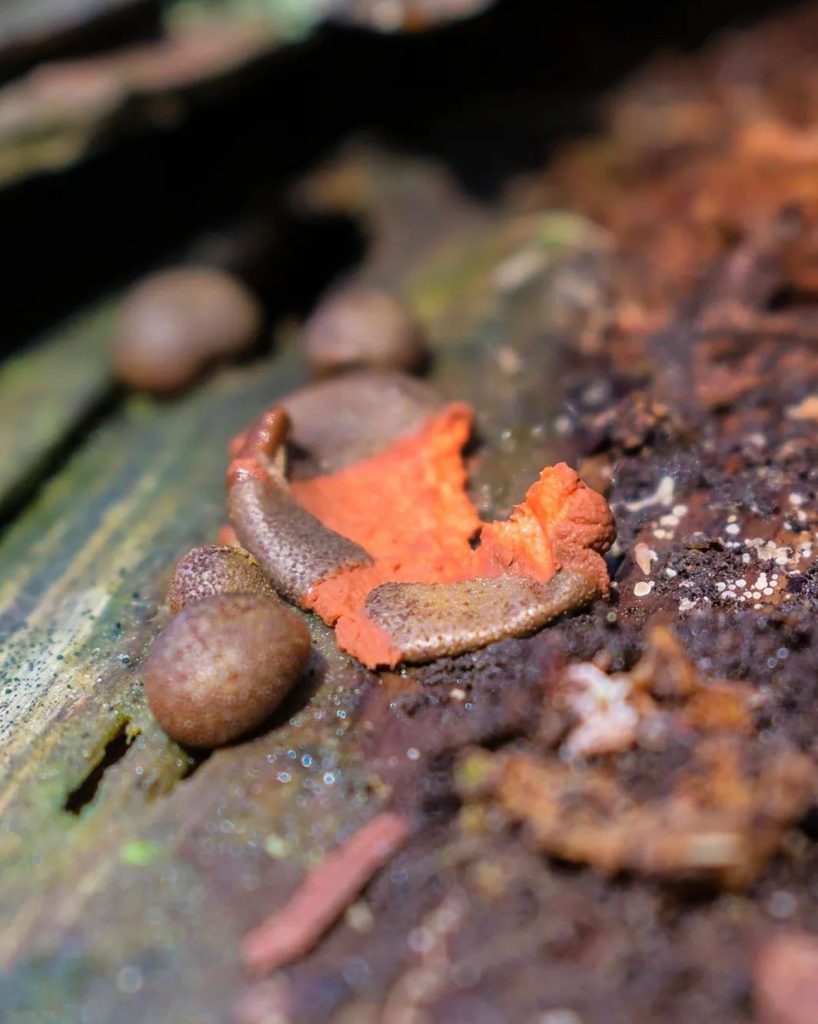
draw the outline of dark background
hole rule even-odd
[[[766,0],[704,0],[636,6],[588,2],[553,5],[542,0],[501,0],[481,17],[422,34],[391,36],[327,25],[303,45],[286,50],[250,70],[238,90],[208,99],[175,133],[137,134],[67,172],[40,176],[0,191],[0,227],[6,259],[0,317],[0,351],[9,352],[65,312],[156,264],[174,259],[193,236],[248,216],[269,221],[268,244],[260,246],[256,266],[238,268],[262,291],[273,312],[305,309],[330,277],[361,255],[361,235],[351,223],[294,223],[280,202],[288,180],[329,152],[346,135],[363,131],[396,147],[443,158],[467,189],[484,198],[495,194],[509,174],[542,165],[556,141],[593,129],[601,94],[658,51],[694,49],[711,35],[788,6]],[[49,56],[74,55],[152,35],[159,25],[151,8],[100,26],[90,37],[56,37],[46,51]],[[25,70],[27,55],[18,49],[0,61],[0,81]]]

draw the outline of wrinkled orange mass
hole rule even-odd
[[[581,570],[598,579],[603,594],[608,590],[608,574],[602,555],[614,538],[612,518],[605,499],[582,483],[575,471],[563,463],[545,469],[507,521],[482,524],[465,490],[466,474],[461,453],[470,431],[472,414],[469,406],[456,402],[430,418],[420,432],[396,441],[380,453],[337,472],[291,483],[294,497],[326,526],[359,544],[373,557],[374,565],[345,570],[316,584],[305,603],[335,628],[339,645],[369,665],[396,663],[401,657],[388,638],[366,615],[364,605],[370,590],[385,582],[449,583],[475,578],[514,574],[545,581],[563,566]]]

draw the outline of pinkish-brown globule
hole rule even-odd
[[[151,711],[169,736],[185,746],[211,748],[226,744],[263,724],[292,690],[305,668],[310,652],[310,634],[303,620],[275,599],[255,593],[211,595],[185,607],[166,627],[155,642],[144,669],[144,687]]]
[[[207,545],[194,548],[177,563],[168,590],[168,602],[171,610],[175,615],[188,605],[209,596],[231,593],[249,593],[276,598],[275,590],[252,555],[241,548],[221,545]]]
[[[309,367],[314,374],[322,376],[360,368],[411,371],[417,369],[423,360],[425,351],[422,327],[406,304],[391,294],[382,291],[350,289],[330,297],[317,309],[305,326],[303,338],[303,347]]]
[[[123,300],[113,346],[114,367],[120,380],[134,388],[160,394],[171,393],[187,386],[212,362],[242,353],[254,342],[262,326],[262,311],[259,303],[242,282],[225,272],[214,268],[192,267],[168,270],[151,275],[136,285]]]

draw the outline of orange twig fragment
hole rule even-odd
[[[261,974],[269,972],[307,953],[371,878],[404,844],[411,833],[408,819],[393,812],[382,812],[367,823],[309,874],[284,907],[247,934],[242,942],[242,957],[245,964],[253,973]]]

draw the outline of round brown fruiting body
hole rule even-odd
[[[309,368],[315,375],[324,376],[361,368],[369,368],[413,371],[421,365],[425,352],[422,327],[406,304],[388,293],[375,290],[349,290],[328,298],[314,313],[304,328],[303,345]]]
[[[440,396],[420,380],[396,371],[362,370],[312,383],[285,397],[281,403],[291,422],[290,438],[293,443],[288,460],[287,473],[293,480],[337,471],[376,454],[398,439],[420,431],[431,416],[443,408],[444,403]]]
[[[144,686],[150,709],[169,737],[189,747],[210,748],[227,744],[262,724],[288,695],[305,668],[310,652],[310,633],[302,620],[278,601],[258,594],[222,594],[206,597],[182,610],[158,637],[144,668]]]
[[[120,380],[131,387],[159,394],[173,393],[187,386],[212,362],[241,353],[251,345],[260,332],[263,312],[257,300],[239,280],[216,268],[194,267],[169,270],[148,277],[134,287],[123,301],[113,345],[114,368]]]
[[[251,554],[239,547],[212,545],[195,547],[177,563],[168,590],[168,603],[174,615],[190,604],[216,594],[239,593],[248,593],[276,598],[275,590]]]

